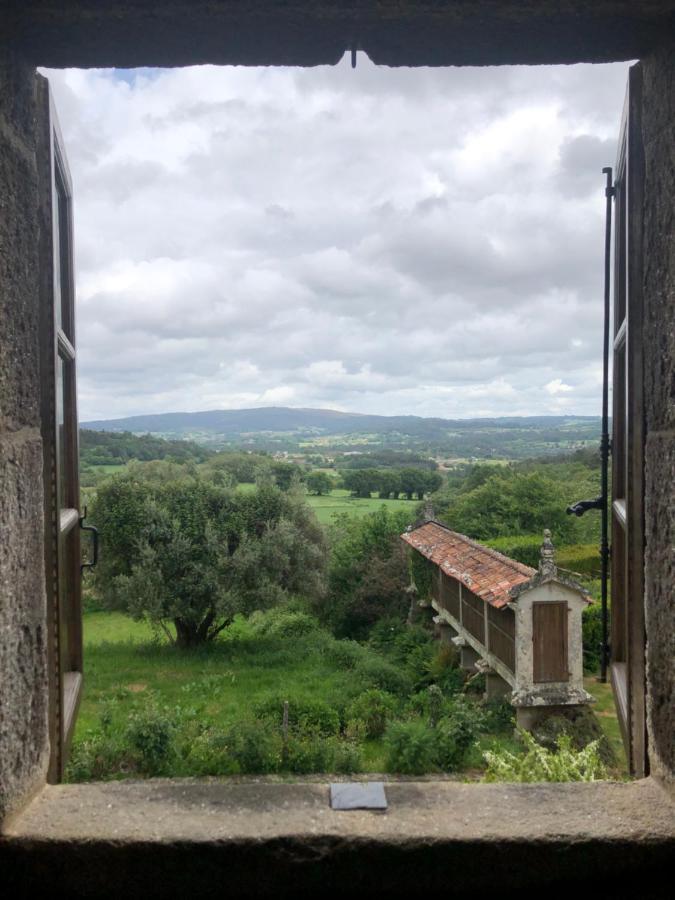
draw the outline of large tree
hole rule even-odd
[[[211,641],[231,622],[235,614],[267,608],[293,595],[315,599],[322,591],[326,555],[323,531],[298,492],[285,493],[268,483],[249,493],[238,493],[198,477],[148,482],[132,475],[115,478],[100,489],[92,515],[102,533],[102,560],[96,578],[106,604],[125,609],[137,619],[146,618],[181,648]]]

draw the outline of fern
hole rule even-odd
[[[556,743],[556,750],[550,750],[537,743],[530,733],[523,731],[519,731],[520,738],[524,744],[526,752],[522,755],[517,755],[506,750],[498,751],[484,751],[483,756],[487,764],[484,780],[488,782],[506,781],[515,782],[566,782],[577,781],[586,782],[600,780],[607,777],[606,769],[599,755],[599,740],[592,741],[581,750],[572,749],[570,737],[562,734]]]

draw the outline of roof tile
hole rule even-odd
[[[497,608],[505,606],[510,601],[509,590],[528,581],[536,574],[536,570],[505,556],[497,551],[482,545],[461,534],[455,532],[438,522],[431,520],[401,535],[402,539],[416,550],[440,567],[445,574],[468,585],[473,592]]]

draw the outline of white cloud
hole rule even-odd
[[[446,416],[598,412],[602,315],[603,165],[612,162],[626,74],[626,65],[494,69],[379,69],[363,58],[354,72],[347,64],[311,69],[202,67],[122,73],[106,70],[49,72],[74,177],[79,335],[80,416],[85,420],[144,412],[276,404]]]

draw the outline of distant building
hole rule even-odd
[[[587,704],[593,699],[583,687],[582,611],[590,601],[587,591],[576,582],[558,573],[549,531],[545,532],[538,571],[522,564],[449,529],[426,514],[428,519],[401,535],[403,541],[428,560],[431,566],[431,585],[429,601],[437,615],[435,619],[444,640],[452,641],[460,650],[462,667],[483,671],[486,676],[486,694],[489,698],[505,694],[517,711],[517,723],[523,727],[530,728],[543,710],[549,713],[559,708]]]

